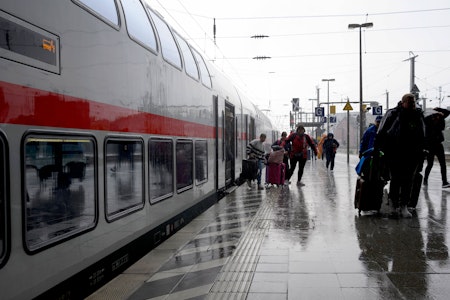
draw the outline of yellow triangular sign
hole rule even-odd
[[[351,106],[350,102],[347,102],[343,109],[345,111],[353,110],[352,106]]]

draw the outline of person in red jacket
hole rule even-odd
[[[314,142],[309,135],[305,134],[305,128],[301,125],[299,125],[296,130],[296,132],[290,134],[286,140],[287,142],[292,144],[290,155],[290,167],[286,175],[286,184],[291,183],[289,181],[295,170],[297,163],[299,164],[297,184],[302,186],[304,185],[301,181],[305,164],[307,160],[307,156],[308,146],[312,149],[315,155],[317,155],[317,150],[316,146]]]

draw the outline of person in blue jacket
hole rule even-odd
[[[332,172],[334,168],[335,158],[336,152],[339,145],[338,141],[335,139],[333,133],[328,133],[327,138],[323,144],[323,151],[325,155],[326,159],[326,168],[330,167],[330,169]]]
[[[359,156],[361,158],[363,153],[374,146],[374,142],[378,129],[379,126],[382,119],[382,115],[376,117],[375,122],[375,123],[370,125],[364,133],[360,143]]]

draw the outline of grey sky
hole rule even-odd
[[[312,102],[307,99],[316,98],[316,86],[320,89],[321,102],[327,99],[327,85],[322,79],[334,78],[335,82],[330,82],[330,101],[340,101],[349,97],[350,101],[359,101],[359,29],[348,30],[348,24],[372,22],[374,27],[362,31],[363,72],[363,101],[377,101],[386,108],[386,90],[390,99],[389,106],[393,107],[410,86],[410,63],[407,59],[416,54],[415,81],[421,92],[420,96],[428,98],[427,107],[438,106],[440,97],[444,106],[450,106],[450,54],[450,2],[441,0],[412,0],[342,1],[330,0],[320,1],[286,0],[272,1],[264,0],[252,1],[183,0],[147,0],[170,24],[228,75],[261,109],[270,109],[270,116],[277,118],[287,115],[291,107],[290,102],[292,98],[300,98],[300,104],[305,111],[311,111]],[[213,22],[216,18],[216,47],[213,42]],[[255,35],[266,35],[270,37],[260,39],[250,38]],[[268,56],[272,59],[256,60],[255,56]],[[343,107],[338,105],[337,112],[341,112]]]

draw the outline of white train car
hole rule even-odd
[[[269,120],[222,75],[178,34],[171,29],[160,16],[140,0],[56,0],[16,1],[0,0],[0,299],[80,299],[98,288],[213,204],[238,180],[246,144],[262,132],[267,132],[269,144],[275,132]]]

